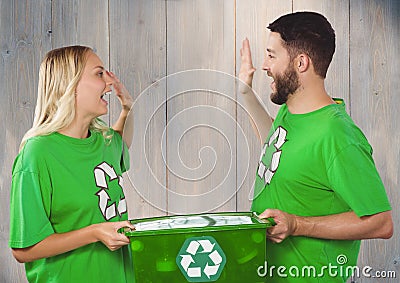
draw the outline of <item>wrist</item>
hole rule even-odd
[[[294,225],[295,228],[294,229],[293,235],[296,236],[303,236],[312,237],[313,235],[312,231],[314,230],[314,226],[315,226],[314,222],[312,222],[310,217],[306,217],[298,216],[296,215],[294,219],[295,224]]]
[[[121,112],[122,111],[123,111],[127,113],[129,113],[130,109],[131,111],[132,105],[128,106],[129,105],[123,105],[122,108]]]
[[[99,224],[93,224],[87,227],[90,240],[92,243],[100,241],[99,234]]]
[[[241,94],[245,95],[253,93],[252,85],[251,81],[249,84],[241,83],[241,86],[239,88]]]
[[[292,235],[295,236],[302,236],[301,228],[302,226],[302,217],[295,215],[293,215],[293,230]]]
[[[126,107],[124,107],[121,109],[120,116],[120,117],[125,118],[128,116],[130,109]]]

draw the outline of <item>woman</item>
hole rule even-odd
[[[90,48],[81,46],[72,46],[52,50],[47,54],[40,67],[37,104],[33,126],[25,135],[21,143],[20,151],[14,163],[12,181],[10,213],[10,239],[9,244],[16,259],[24,263],[28,280],[34,282],[133,282],[132,267],[128,247],[129,239],[116,231],[123,227],[132,227],[128,220],[126,203],[122,187],[122,173],[128,169],[129,161],[127,146],[131,143],[132,133],[124,133],[125,144],[122,138],[123,129],[131,131],[133,121],[127,116],[132,104],[132,98],[113,73],[106,71],[100,59]],[[121,115],[113,128],[107,127],[98,117],[107,113],[107,101],[102,97],[111,90],[112,85],[122,105]]]

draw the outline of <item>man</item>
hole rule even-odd
[[[343,100],[333,99],[326,92],[324,82],[335,48],[335,34],[329,22],[322,15],[311,12],[299,12],[282,16],[267,27],[271,31],[267,45],[267,52],[263,68],[274,80],[271,85],[271,102],[282,105],[269,131],[271,119],[251,90],[253,76],[255,69],[252,64],[249,42],[245,38],[241,51],[241,66],[239,78],[250,87],[241,90],[259,133],[259,137],[265,142],[257,170],[252,209],[262,218],[272,217],[277,225],[267,230],[267,264],[262,272],[268,276],[268,282],[345,282],[351,274],[351,268],[356,266],[361,239],[390,238],[394,232],[389,202],[372,158],[372,149],[361,131],[346,113]]]

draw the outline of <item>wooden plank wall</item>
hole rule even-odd
[[[400,277],[400,242],[399,237],[400,227],[400,195],[399,191],[400,177],[400,118],[398,108],[400,104],[400,98],[399,94],[400,84],[399,50],[400,44],[400,1],[365,1],[350,1],[350,93],[351,113],[354,119],[360,126],[374,149],[374,159],[387,190],[393,209],[395,232],[393,238],[389,241],[372,240],[363,242],[363,247],[360,257],[364,263],[382,270],[397,270],[397,280],[384,282],[398,282]]]
[[[248,116],[236,91],[235,77],[239,70],[239,49],[245,36],[250,39],[255,66],[260,70],[264,54],[267,24],[279,16],[292,11],[311,10],[324,13],[334,26],[337,36],[337,49],[327,77],[327,89],[332,96],[344,98],[351,116],[363,130],[374,148],[374,157],[392,203],[396,235],[389,241],[378,240],[364,241],[360,255],[359,266],[369,265],[375,269],[394,270],[400,278],[399,208],[400,118],[397,109],[400,104],[399,90],[400,0],[189,0],[65,0],[0,0],[0,87],[1,147],[0,158],[0,282],[26,282],[23,267],[13,259],[8,246],[10,173],[20,140],[32,122],[35,103],[39,64],[45,53],[52,48],[73,44],[89,45],[94,48],[105,64],[122,79],[134,97],[135,132],[130,173],[125,176],[130,217],[149,217],[159,215],[208,211],[241,211],[249,209],[251,193],[260,146],[253,134]],[[254,88],[270,113],[275,116],[278,108],[269,102],[269,80],[262,71],[258,71],[255,76]],[[103,118],[110,123],[116,119],[119,109],[117,100],[111,94],[109,115]],[[356,282],[376,282],[377,279],[359,278]],[[399,282],[394,279],[385,279],[381,282]]]

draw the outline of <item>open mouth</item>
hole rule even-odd
[[[108,104],[107,100],[105,100],[105,95],[109,93],[103,93],[100,98],[101,98],[101,101],[106,102],[104,103]]]
[[[110,92],[106,92],[101,95],[101,99],[103,99],[106,95],[110,94]]]

